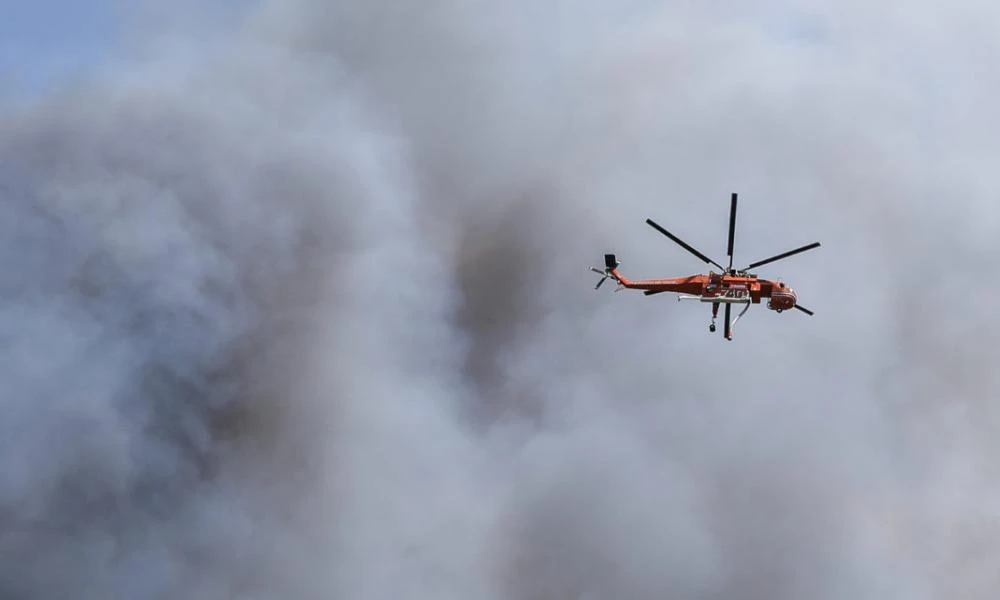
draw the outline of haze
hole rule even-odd
[[[992,162],[996,152],[999,10],[989,3],[645,2],[420,3],[286,0],[209,13],[186,4],[115,13],[130,36],[92,75],[0,107],[0,240],[3,262],[0,344],[0,595],[6,598],[692,599],[710,600],[994,598],[1000,549],[996,321],[998,223]],[[753,309],[737,324],[733,343],[708,333],[709,306],[592,287],[604,252],[615,252],[630,278],[696,274],[705,266],[643,223],[650,216],[717,260],[725,255],[729,193],[741,194],[735,256],[742,265],[818,239],[824,247],[760,269],[791,284],[816,316]]]

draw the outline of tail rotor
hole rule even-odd
[[[611,271],[621,264],[616,258],[614,254],[605,254],[605,269],[600,269],[596,267],[590,267],[590,270],[602,276],[596,285],[595,290],[600,288],[603,283],[608,279],[617,279],[612,273]]]

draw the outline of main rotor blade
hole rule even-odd
[[[737,205],[737,194],[732,192],[731,199],[731,206],[729,226],[728,245],[729,266],[727,271],[731,271],[732,269],[734,250],[734,240]]]
[[[803,312],[811,316],[815,314],[810,310],[805,308],[800,305],[796,304],[794,308]]]
[[[724,317],[725,321],[724,326],[724,335],[727,340],[731,337],[731,310],[732,304],[726,302],[725,307],[725,312]]]
[[[717,266],[720,270],[724,270],[723,267],[683,241],[650,219],[647,218],[646,222],[651,226],[681,246],[705,262]]]
[[[804,246],[757,262],[751,264],[745,269],[750,269],[782,259],[820,246],[820,242],[816,242]]]

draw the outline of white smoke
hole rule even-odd
[[[989,175],[996,77],[982,66],[997,48],[988,5],[795,7],[785,3],[461,3],[315,2],[265,2],[241,16],[192,8],[146,12],[128,53],[136,60],[0,116],[0,196],[3,200],[3,469],[0,478],[0,591],[5,597],[254,598],[988,598],[998,583],[997,477],[992,466],[995,392],[991,271],[997,241]],[[751,309],[730,344],[707,334],[707,307],[593,289],[584,267],[615,251],[631,277],[696,273],[703,265],[642,223],[651,216],[712,257],[723,257],[729,192],[740,192],[736,260],[745,263],[818,239],[824,247],[761,270],[789,281],[816,317]]]

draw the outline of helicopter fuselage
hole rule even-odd
[[[659,279],[631,280],[619,276],[619,283],[625,288],[645,290],[649,293],[672,292],[684,295],[681,299],[697,299],[703,302],[719,303],[758,304],[766,298],[768,308],[779,312],[795,307],[797,300],[795,291],[782,282],[763,279],[759,279],[756,275],[747,273],[734,275],[711,272],[707,274],[699,274],[683,277]]]

